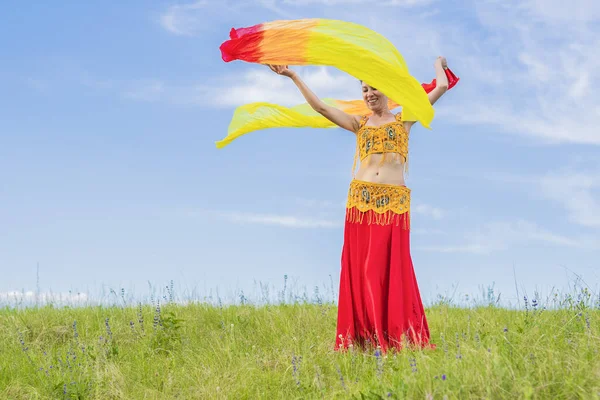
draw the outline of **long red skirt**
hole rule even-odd
[[[407,345],[434,348],[434,344],[429,344],[430,334],[411,258],[408,225],[409,213],[396,214],[388,212],[388,221],[383,223],[373,223],[375,216],[372,211],[366,211],[360,221],[346,218],[339,290],[338,313],[335,350],[347,349],[351,344],[362,348],[379,346],[383,352],[393,347],[399,350]],[[358,212],[354,209],[348,209],[346,213]]]

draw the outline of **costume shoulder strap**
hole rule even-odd
[[[363,115],[360,120],[359,127],[360,128],[362,128],[366,123],[368,119],[368,115]]]
[[[401,111],[395,114],[395,120],[400,122],[401,120],[402,122],[402,111]]]

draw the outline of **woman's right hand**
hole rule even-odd
[[[295,72],[289,69],[287,65],[275,65],[267,64],[271,70],[280,75],[282,75],[290,78],[294,76]]]

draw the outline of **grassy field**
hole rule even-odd
[[[355,350],[342,354],[333,351],[336,319],[336,305],[319,301],[255,306],[247,304],[230,305],[180,304],[168,301],[163,304],[103,307],[43,307],[18,309],[10,306],[0,310],[0,399],[307,399],[318,398],[361,399],[600,399],[600,304],[588,290],[576,294],[548,299],[520,299],[524,305],[520,310],[499,309],[492,304],[461,308],[442,302],[426,309],[436,350],[390,352],[383,356],[375,349],[365,352]]]

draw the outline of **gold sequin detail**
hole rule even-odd
[[[371,154],[380,153],[389,153],[391,152],[400,154],[406,162],[408,156],[408,141],[409,135],[404,126],[399,113],[396,116],[396,121],[383,124],[379,126],[366,126],[366,117],[361,122],[361,126],[357,133],[358,148],[360,155],[360,160],[362,160]]]
[[[372,223],[381,225],[396,224],[402,223],[403,227],[409,230],[410,196],[411,190],[404,186],[374,183],[356,180],[352,180],[349,190],[346,208],[347,208],[347,219],[351,222],[357,222],[362,223],[365,217],[368,218],[368,224]]]

